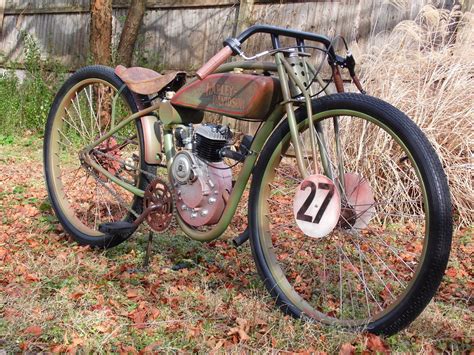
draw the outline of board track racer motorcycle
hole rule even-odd
[[[252,175],[248,206],[248,230],[235,239],[237,245],[249,239],[257,269],[266,287],[283,311],[296,317],[353,330],[364,329],[375,333],[392,334],[405,327],[419,315],[434,295],[440,283],[449,257],[452,229],[450,198],[446,178],[439,160],[424,134],[404,113],[387,103],[364,93],[355,71],[355,61],[351,54],[336,55],[335,41],[321,35],[276,27],[256,25],[225,41],[223,49],[195,73],[198,77],[186,83],[186,73],[176,72],[163,75],[144,68],[90,66],[79,70],[66,81],[53,102],[46,126],[44,146],[44,161],[47,189],[55,212],[64,229],[79,243],[102,248],[112,247],[128,239],[142,222],[158,233],[166,231],[174,217],[184,233],[192,239],[204,242],[219,238],[228,227]],[[202,123],[206,112],[232,118],[261,123],[254,137],[245,135],[238,138],[226,124]],[[243,44],[256,33],[271,40],[272,48],[251,57],[245,55]],[[359,93],[345,93],[340,69],[347,69]],[[328,80],[323,80],[320,73],[323,63],[328,63]],[[225,62],[232,56],[241,56],[245,61]],[[265,56],[272,61],[266,62],[254,60]],[[332,82],[338,92],[332,93]]]

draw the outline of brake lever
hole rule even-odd
[[[354,84],[357,88],[362,94],[366,94],[366,92],[363,88],[355,71],[356,62],[351,52],[349,50],[345,58],[340,56],[336,55],[334,60],[333,61],[337,66],[338,64],[341,68],[345,68],[348,69],[349,73]]]

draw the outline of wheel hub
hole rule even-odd
[[[356,173],[344,173],[344,200],[342,206],[340,219],[338,225],[344,229],[357,229],[355,230],[365,229],[376,212],[375,207],[375,201],[372,190],[367,179]]]
[[[106,140],[98,145],[97,148],[92,151],[91,154],[98,163],[105,169],[109,172],[114,175],[120,171],[121,167],[121,163],[119,162],[122,156],[117,140],[113,137],[111,137]]]

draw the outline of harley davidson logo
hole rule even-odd
[[[234,86],[226,84],[216,84],[208,83],[204,95],[209,102],[214,105],[219,107],[242,111],[245,107],[245,103],[243,99],[239,95],[238,90]]]

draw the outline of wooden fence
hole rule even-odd
[[[414,18],[420,10],[430,0],[350,0],[332,1],[210,0],[148,0],[146,13],[137,45],[136,63],[153,68],[194,70],[220,48],[224,39],[237,33],[250,24],[261,23],[277,25],[321,33],[331,36],[340,34],[364,47],[368,40],[390,30],[400,21]],[[0,0],[0,66],[8,67],[12,63],[21,63],[24,55],[23,33],[29,33],[36,39],[42,54],[56,59],[72,70],[87,63],[89,55],[90,0]],[[113,0],[113,24],[115,45],[126,16],[129,0]],[[254,50],[266,44],[262,38],[257,38],[248,45]],[[437,2],[438,6],[451,7],[456,1],[444,0]]]

